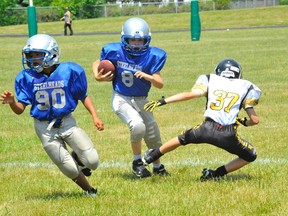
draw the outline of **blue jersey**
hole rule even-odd
[[[167,56],[165,51],[161,49],[154,47],[149,47],[146,52],[142,55],[138,56],[129,56],[125,50],[121,42],[117,43],[110,43],[106,45],[102,48],[100,60],[106,59],[111,61],[114,65],[116,69],[116,76],[113,82],[113,89],[117,92],[125,96],[148,96],[148,93],[151,87],[151,82],[144,79],[140,79],[135,77],[134,75],[136,71],[141,71],[146,73],[152,75],[157,72],[160,72],[166,62]]]
[[[46,120],[50,121],[55,118],[60,118],[74,111],[78,103],[78,100],[84,100],[87,95],[87,81],[85,72],[83,68],[77,64],[72,62],[68,62],[59,64],[54,72],[53,71],[49,77],[42,73],[38,73],[31,69],[25,69],[18,74],[15,80],[15,90],[18,101],[27,105],[31,105],[30,115],[39,120]]]

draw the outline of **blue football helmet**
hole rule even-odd
[[[46,34],[38,34],[33,36],[28,39],[25,46],[22,51],[22,64],[24,69],[26,69],[25,65],[39,73],[41,73],[42,72],[44,68],[48,68],[54,65],[59,63],[60,52],[56,40],[54,39],[50,36]],[[31,52],[38,52],[42,53],[42,57],[37,59],[29,58],[27,54]],[[41,59],[43,64],[39,65],[34,65],[32,61],[39,60]]]
[[[242,77],[242,68],[240,64],[236,61],[233,59],[224,59],[219,63],[215,69],[216,75],[228,78],[237,79],[241,79]]]
[[[129,18],[124,24],[122,28],[121,37],[121,41],[124,46],[125,50],[130,54],[136,56],[138,56],[144,54],[147,50],[149,46],[151,39],[151,34],[149,26],[146,21],[140,18]],[[139,38],[144,39],[144,44],[141,46],[131,45],[128,43],[128,39],[132,39],[130,38]]]

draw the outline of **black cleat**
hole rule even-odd
[[[208,168],[204,168],[202,171],[202,176],[200,177],[200,181],[204,182],[203,181],[213,180],[217,181],[221,179],[221,176],[216,176],[215,171]]]
[[[86,196],[94,198],[95,197],[98,195],[97,192],[98,194],[97,189],[92,188],[90,191],[84,191],[84,195],[86,195]]]
[[[151,175],[150,171],[146,169],[141,159],[137,159],[139,160],[134,160],[132,164],[132,171],[137,177],[141,178],[150,177]]]
[[[162,176],[170,176],[170,172],[169,174],[162,163],[161,166],[158,168],[153,168],[153,174],[159,175]]]

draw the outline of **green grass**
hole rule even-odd
[[[167,51],[168,57],[167,63],[162,73],[166,85],[162,90],[151,89],[150,99],[157,99],[163,95],[167,96],[180,92],[190,90],[196,78],[201,74],[212,73],[215,66],[221,59],[228,57],[236,58],[242,65],[245,78],[256,84],[263,92],[261,100],[255,111],[260,115],[260,125],[253,127],[239,129],[241,135],[256,146],[259,155],[256,161],[240,170],[228,175],[224,181],[200,183],[199,178],[202,168],[207,167],[215,168],[231,160],[234,156],[212,146],[207,145],[182,147],[164,156],[162,161],[172,176],[167,178],[154,177],[140,180],[133,178],[131,171],[132,158],[128,130],[111,111],[111,83],[95,83],[91,70],[92,62],[98,58],[102,46],[111,41],[119,41],[120,34],[81,36],[76,32],[119,32],[125,17],[79,21],[75,22],[76,37],[55,36],[61,50],[61,61],[76,61],[85,68],[89,83],[89,92],[95,103],[99,114],[105,123],[105,131],[99,132],[94,128],[90,115],[80,103],[74,114],[79,124],[91,137],[100,155],[101,164],[99,168],[88,180],[99,189],[99,196],[94,199],[86,198],[75,184],[64,176],[49,159],[42,148],[33,128],[33,121],[29,116],[29,108],[20,116],[14,115],[7,105],[0,105],[0,162],[1,180],[0,215],[26,216],[67,215],[219,215],[288,215],[287,203],[288,195],[287,153],[288,95],[286,89],[288,81],[288,49],[287,42],[288,28],[260,28],[237,30],[232,28],[256,26],[287,26],[287,20],[283,12],[288,7],[274,7],[257,9],[205,12],[201,13],[202,27],[206,29],[217,28],[230,28],[230,31],[202,31],[200,41],[192,43],[189,31],[181,32],[157,33],[153,34],[152,45],[160,47]],[[156,110],[154,114],[159,124],[163,141],[170,139],[183,130],[201,122],[206,100],[201,99],[164,106]],[[13,90],[14,79],[21,69],[21,50],[27,39],[26,37],[0,37],[1,50],[0,81],[0,93],[7,89]],[[152,31],[189,29],[189,14],[145,16],[151,24]],[[63,23],[38,23],[39,32],[45,31],[54,34],[61,33]],[[0,34],[27,34],[27,26],[0,27]],[[143,145],[143,152],[147,149]]]

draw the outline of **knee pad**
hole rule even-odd
[[[257,156],[257,154],[255,148],[254,148],[248,152],[249,153],[242,156],[238,156],[241,158],[249,162],[252,162],[256,160]]]
[[[256,160],[257,156],[256,150],[255,152],[251,153],[249,156],[248,160],[246,161],[251,162],[252,162]]]
[[[129,125],[131,137],[130,136],[131,142],[137,142],[141,140],[144,136],[146,131],[146,127],[144,123],[142,122],[137,122],[133,123],[133,120]]]
[[[99,164],[99,157],[97,152],[94,148],[90,148],[90,149],[84,151],[79,155],[77,156],[79,157],[81,161],[84,165],[92,170],[96,170],[98,168]]]

